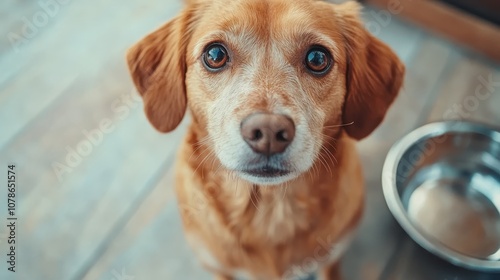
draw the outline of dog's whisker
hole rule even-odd
[[[332,164],[334,160],[336,161],[335,157],[329,150],[324,147],[322,147],[321,150],[324,151],[326,155],[332,162]]]
[[[210,157],[215,158],[213,155],[214,155],[214,152],[211,151],[208,156],[210,159]],[[203,168],[202,171],[202,177],[204,177],[204,171],[208,168]],[[212,167],[214,166],[209,167],[212,169],[208,169],[209,171],[214,168]],[[208,165],[205,166],[208,167]]]
[[[322,136],[326,138],[332,142],[335,143],[337,142],[337,139],[329,135],[322,133]],[[333,144],[328,141],[325,142],[331,144]]]
[[[239,195],[239,179],[236,179],[235,191],[235,195]],[[232,171],[231,173],[233,173]]]
[[[335,166],[334,162],[334,158],[333,158],[327,154],[326,153],[324,157],[327,164],[328,168],[331,174],[333,173],[332,166],[332,165]]]
[[[284,188],[282,200],[285,200],[286,193],[289,185],[289,182],[286,182],[285,184],[285,188]]]
[[[329,174],[332,174],[332,170],[331,170],[322,154],[320,153],[318,158],[320,162]]]
[[[335,142],[338,140],[332,136],[328,135],[329,134],[322,133],[322,136],[327,138]]]
[[[259,207],[256,204],[253,199],[254,195],[254,187],[251,187],[250,190],[250,200],[251,202],[254,206],[257,211],[259,211]]]
[[[334,151],[332,152],[337,152],[337,146],[330,142],[326,141],[327,142],[319,143],[319,146],[322,148],[326,148],[324,149],[330,150],[330,149]]]
[[[335,125],[327,126],[323,126],[323,128],[331,128],[342,127],[352,125],[354,124],[354,121],[353,121],[349,123]]]
[[[314,163],[313,166],[313,171],[314,175],[313,173],[314,176],[312,177],[313,179],[319,175],[319,169],[316,163]]]
[[[326,151],[326,152],[328,155],[329,156],[333,159],[334,162],[335,160],[335,164],[338,165],[338,162],[334,154],[327,150]]]
[[[330,158],[331,155],[332,161],[334,161],[336,165],[338,165],[338,161],[333,153],[327,149],[325,148],[323,148],[325,152]]]
[[[333,174],[333,167],[336,165],[332,162],[336,160],[334,156],[330,154],[328,150],[325,150],[325,156],[327,160],[327,165],[330,170],[330,174]]]
[[[198,170],[209,157],[215,153],[213,151],[209,151],[209,152],[205,157],[198,165],[196,169],[194,170],[193,175],[193,176],[196,175],[197,170]],[[202,175],[203,177],[203,173],[202,171]]]
[[[326,142],[325,143],[323,143],[327,145],[324,145],[320,146],[320,151],[324,152],[326,156],[328,156],[332,161],[332,162],[334,161],[338,163],[334,155],[326,146],[327,146],[331,147],[336,153],[336,148],[333,144]]]
[[[202,153],[209,152],[211,151],[208,149],[204,149],[200,152],[199,152],[198,156],[194,159],[196,161],[204,154]]]
[[[211,167],[211,171],[212,170],[216,169],[214,167],[217,162],[215,161],[217,161],[217,157],[213,156],[215,157],[212,157]],[[217,174],[218,169],[219,169],[221,165],[219,162],[219,165],[215,171],[214,170],[214,174]]]
[[[328,142],[325,142],[323,146],[327,145],[327,146],[331,148],[336,152],[337,151],[337,147],[333,144]]]
[[[323,148],[327,148],[325,147],[323,146],[327,146],[334,150],[335,152],[337,151],[337,147],[333,144],[327,141],[326,142],[320,143],[318,143],[319,146]],[[331,140],[335,142],[337,140],[333,138]],[[326,136],[325,134],[324,136]]]
[[[216,175],[220,169],[221,169],[223,165],[220,163],[218,163],[218,167],[217,168],[214,172]]]
[[[327,164],[325,164],[325,160],[322,154],[321,153],[318,155],[318,159],[322,166],[329,171],[327,168]]]
[[[190,161],[194,154],[200,150],[200,149],[204,147],[204,145],[208,143],[208,142],[213,139],[209,136],[211,135],[207,135],[193,145],[198,147],[194,150],[193,151],[188,159],[188,163]]]

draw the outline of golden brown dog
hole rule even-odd
[[[186,237],[202,264],[222,279],[295,279],[317,271],[326,279],[339,278],[338,261],[362,215],[364,199],[362,171],[355,147],[355,141],[366,137],[379,125],[401,86],[405,68],[395,54],[384,44],[367,32],[358,18],[359,6],[355,2],[339,5],[310,0],[192,0],[178,16],[130,48],[127,58],[134,82],[143,98],[148,119],[160,132],[169,132],[177,127],[189,107],[192,122],[178,154],[176,188]]]

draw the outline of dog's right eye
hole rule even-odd
[[[316,75],[323,75],[327,73],[331,66],[332,62],[331,56],[329,52],[325,48],[318,46],[313,46],[307,53],[305,59],[305,64],[308,70],[312,73]]]
[[[223,45],[216,43],[215,44],[209,45],[206,49],[203,55],[203,61],[206,68],[211,71],[216,71],[220,70],[227,64],[228,58],[227,50],[225,49]]]

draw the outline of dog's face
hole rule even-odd
[[[292,179],[307,171],[317,160],[322,149],[330,149],[331,139],[344,130],[353,138],[360,139],[369,134],[381,121],[400,88],[404,67],[389,48],[366,32],[357,19],[358,7],[352,3],[340,6],[317,1],[253,0],[233,1],[204,1],[190,4],[182,14],[140,42],[129,51],[128,59],[134,81],[145,100],[146,112],[150,120],[157,129],[165,132],[173,130],[181,120],[188,104],[196,124],[206,129],[209,144],[222,164],[246,180],[260,185],[279,184]]]

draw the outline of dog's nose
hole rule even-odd
[[[240,132],[243,138],[252,149],[257,153],[269,156],[275,154],[283,152],[292,141],[295,135],[295,127],[293,121],[289,118],[283,115],[273,114],[258,113],[250,115],[243,120],[241,124],[241,130]]]

